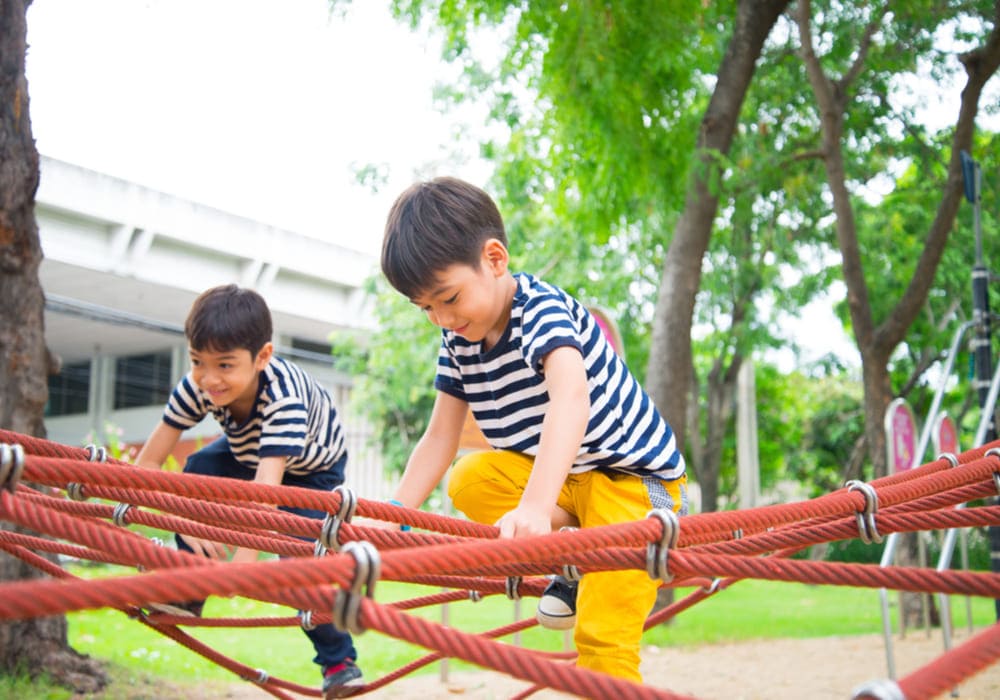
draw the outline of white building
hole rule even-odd
[[[368,442],[368,432],[350,404],[352,379],[334,369],[329,348],[330,334],[340,330],[365,335],[373,325],[362,283],[378,269],[374,258],[325,241],[267,225],[43,156],[35,209],[44,257],[39,274],[46,297],[46,342],[63,365],[59,374],[51,377],[46,422],[49,440],[72,445],[119,440],[124,443],[142,442],[158,420],[168,394],[187,369],[187,350],[181,327],[197,294],[214,285],[234,283],[257,290],[267,299],[274,319],[276,352],[302,366],[329,387],[345,419],[351,453],[348,482],[364,497],[381,498],[381,464]],[[191,439],[177,457],[220,434],[217,424],[208,418],[184,436]]]

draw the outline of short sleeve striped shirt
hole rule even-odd
[[[549,396],[544,388],[543,359],[555,348],[566,346],[577,348],[584,357],[590,400],[590,417],[583,441],[571,471],[580,472],[601,468],[670,480],[683,476],[686,467],[673,433],[648,396],[614,350],[590,312],[570,295],[523,272],[515,275],[517,286],[507,329],[495,346],[483,353],[480,342],[470,342],[448,330],[444,330],[434,387],[467,402],[481,430],[493,448],[536,455]]]
[[[287,472],[301,474],[329,470],[346,452],[345,433],[329,393],[314,379],[296,365],[274,356],[261,373],[257,400],[252,414],[242,423],[237,423],[227,408],[214,406],[188,375],[179,382],[168,401],[162,418],[167,424],[181,430],[192,427],[211,412],[226,434],[231,449],[238,462],[251,469],[256,469],[261,458],[272,456],[287,456]]]

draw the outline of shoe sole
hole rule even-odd
[[[365,685],[362,677],[358,677],[350,680],[345,683],[323,691],[323,696],[324,700],[329,700],[355,694],[354,692],[350,692],[362,687]]]
[[[536,619],[539,624],[547,629],[560,630],[568,630],[574,628],[576,620],[576,614],[560,615],[547,614],[539,610],[536,613]]]

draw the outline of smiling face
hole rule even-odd
[[[189,348],[192,378],[213,404],[219,407],[228,407],[236,420],[245,420],[249,415],[254,405],[258,388],[258,376],[270,360],[273,350],[272,343],[267,343],[255,357],[245,348],[222,351]]]
[[[475,267],[460,263],[454,264],[435,274],[435,281],[427,290],[412,298],[411,302],[423,310],[433,325],[452,331],[471,342],[483,342],[485,350],[491,347],[499,340],[507,325],[516,284],[507,267],[508,259],[506,248],[497,240],[492,239],[485,244],[479,265]]]

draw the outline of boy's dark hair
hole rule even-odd
[[[254,358],[272,336],[272,318],[265,300],[257,292],[231,284],[212,288],[202,293],[194,302],[185,323],[185,334],[192,349],[199,351],[225,352],[237,349],[248,349]]]
[[[494,202],[485,191],[464,181],[451,177],[440,177],[432,180],[413,184],[401,194],[393,205],[387,219],[381,255],[381,268],[391,285],[406,297],[415,298],[433,284],[437,275],[453,264],[464,264],[478,268],[484,243],[493,237],[508,246],[502,218]]]

